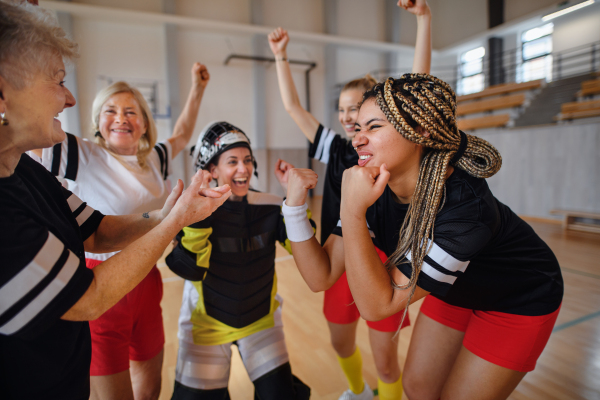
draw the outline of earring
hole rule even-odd
[[[9,123],[8,119],[5,118],[5,112],[1,113],[0,114],[1,119],[0,121],[0,125],[4,126],[9,125]]]

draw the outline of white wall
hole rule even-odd
[[[482,32],[488,29],[487,1],[459,0],[429,0],[428,2],[432,11],[432,39],[434,48],[443,48]]]
[[[558,8],[558,4],[562,2],[554,0],[529,0],[525,1],[521,0],[504,0],[505,7],[504,14],[505,18],[505,22],[509,22],[519,18],[523,16],[527,15],[548,7],[554,7]]]
[[[160,12],[164,11],[162,9],[163,0],[77,0],[76,3],[94,5],[112,8],[117,8],[141,11]]]
[[[553,42],[554,50],[559,52],[564,50],[593,42],[600,41],[600,3],[596,2],[595,4],[553,20],[554,24]]]
[[[321,33],[323,29],[323,8],[321,0],[262,0],[263,6],[263,25],[274,27],[281,26],[289,30],[295,30],[309,32]]]
[[[500,152],[503,158],[502,168],[496,175],[488,179],[491,190],[498,199],[513,209],[517,214],[547,218],[562,218],[548,214],[553,209],[569,209],[596,212],[600,211],[600,138],[600,123],[579,123],[518,129],[493,129],[477,131],[477,135],[491,142]]]
[[[230,22],[243,23],[250,23],[251,17],[250,2],[246,0],[204,0],[200,1],[196,0],[173,0],[175,3],[175,14],[192,17]]]
[[[93,134],[89,128],[91,124],[91,108],[96,92],[103,87],[99,77],[106,76],[128,81],[138,79],[159,81],[163,94],[165,89],[164,30],[163,26],[153,26],[134,24],[113,23],[80,18],[74,18],[74,37],[80,47],[80,57],[77,61],[78,98],[83,137],[92,138]],[[159,122],[159,135],[161,139],[166,138],[167,133],[163,124]],[[163,112],[166,108],[166,103],[161,103],[158,109]]]
[[[252,47],[251,38],[235,35],[226,35],[188,30],[178,30],[178,37],[177,49],[179,61],[180,103],[183,108],[191,83],[190,67],[197,61],[206,65],[210,74],[210,79],[204,95],[191,145],[196,141],[198,135],[206,124],[216,120],[225,120],[237,126],[246,132],[252,141],[256,139],[256,134],[253,130],[252,79],[252,62],[232,60],[227,67],[223,65],[225,59],[231,52],[228,43],[240,54],[250,54]]]

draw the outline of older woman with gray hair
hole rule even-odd
[[[44,168],[24,153],[30,150],[50,147],[66,138],[56,115],[75,104],[73,96],[64,86],[65,69],[63,60],[76,57],[76,47],[46,12],[31,5],[0,2],[0,227],[0,376],[0,391],[3,399],[89,399],[89,370],[91,353],[89,321],[97,318],[133,288],[146,276],[171,240],[183,227],[207,217],[230,196],[229,187],[208,189],[208,177],[198,173],[184,192],[182,181],[178,182],[161,210],[126,216],[106,216],[93,209],[64,187]],[[123,250],[92,270],[86,268],[84,252],[110,252]]]

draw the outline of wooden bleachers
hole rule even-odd
[[[484,90],[480,92],[470,94],[457,97],[457,103],[493,96],[507,94],[522,91],[531,90],[539,88],[543,85],[544,79],[519,83],[510,83],[491,86]]]
[[[554,120],[559,121],[570,120],[575,119],[595,117],[600,117],[600,100],[592,100],[590,101],[585,101],[565,103],[561,107],[561,113],[554,118]]]
[[[578,95],[582,97],[595,95],[596,94],[600,94],[600,79],[594,79],[592,80],[584,81],[581,86],[583,86],[578,94]]]
[[[457,125],[460,130],[469,130],[486,128],[499,127],[505,126],[509,122],[511,117],[510,114],[500,114],[498,115],[492,115],[481,117],[475,118],[461,119],[457,120]]]
[[[525,94],[513,94],[515,95],[510,95],[475,101],[464,103],[459,103],[457,106],[457,116],[477,113],[507,108],[522,106],[526,99]]]
[[[569,113],[574,112],[591,110],[600,109],[600,100],[594,100],[590,101],[572,102],[562,104],[561,109],[561,113]]]
[[[544,80],[537,80],[528,82],[516,83],[509,83],[492,86],[480,92],[470,94],[457,97],[457,116],[489,112],[496,110],[508,109],[523,106],[527,98],[526,93],[521,93],[517,94],[514,92],[522,92],[539,88],[543,85]],[[511,119],[511,113],[498,114],[480,117],[458,119],[458,123],[459,129],[469,130],[507,126]]]
[[[551,214],[564,216],[563,223],[563,228],[566,230],[574,230],[597,233],[600,233],[600,213],[587,212],[581,211],[565,210],[555,209],[550,211]]]

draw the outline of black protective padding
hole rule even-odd
[[[192,281],[199,281],[203,280],[206,274],[207,268],[199,267],[196,263],[196,254],[193,253],[184,248],[181,244],[181,238],[179,235],[177,238],[179,242],[170,254],[166,257],[165,261],[171,271],[184,279]]]
[[[298,378],[292,374],[291,367],[288,362],[272,370],[253,381],[255,388],[254,400],[309,400],[311,391],[310,387],[305,384]]]
[[[210,390],[197,389],[188,387],[176,381],[175,381],[173,394],[171,400],[230,400],[230,396],[227,388],[222,388]]]

